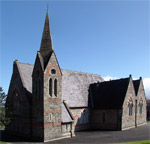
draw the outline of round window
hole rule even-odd
[[[56,70],[54,69],[52,69],[51,72],[51,74],[56,74]]]

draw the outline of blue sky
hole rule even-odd
[[[146,83],[150,84],[150,45],[149,41],[150,27],[150,2],[145,0],[125,0],[121,1],[115,0],[97,1],[57,1],[42,1],[0,1],[1,11],[1,27],[0,31],[1,35],[0,42],[1,43],[0,50],[0,84],[6,93],[7,93],[13,69],[13,62],[16,58],[20,62],[34,64],[36,54],[40,47],[47,7],[48,4],[51,32],[53,42],[53,46],[61,68],[91,73],[99,74],[103,77],[108,78],[108,76],[112,78],[119,78],[128,77],[131,73],[133,78],[138,78],[142,75],[143,80],[146,80]],[[147,85],[145,89],[150,89]]]

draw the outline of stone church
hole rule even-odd
[[[85,130],[89,129],[94,130],[123,130],[136,127],[146,123],[146,101],[142,78],[141,77],[137,80],[133,80],[131,75],[126,78],[115,80],[106,81],[99,75],[67,70],[61,69],[54,50],[51,37],[50,30],[48,11],[47,11],[43,33],[41,43],[40,49],[37,53],[34,65],[19,62],[18,60],[15,60],[13,64],[13,71],[10,83],[6,104],[12,112],[11,114],[7,113],[7,116],[11,118],[11,122],[6,127],[6,132],[11,134],[25,137],[37,141],[50,141],[75,136],[75,131]]]

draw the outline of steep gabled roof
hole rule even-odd
[[[68,123],[73,122],[73,117],[70,112],[69,107],[87,107],[88,105],[88,93],[89,85],[92,83],[99,81],[103,81],[103,80],[100,75],[90,74],[79,72],[72,71],[66,70],[62,70],[63,75],[62,78],[62,100],[66,100],[66,102],[63,101],[62,106],[62,122],[64,123]],[[31,94],[32,92],[32,77],[33,65],[21,63],[17,62],[20,73],[22,76],[22,80],[24,84],[24,86]]]
[[[122,108],[122,107],[129,83],[129,78],[124,78],[126,79],[122,79],[116,80],[108,81],[100,83],[91,84],[90,87],[91,106],[94,108],[109,109],[111,109]]]
[[[67,100],[66,101],[70,108],[71,107],[88,107],[89,88],[90,83],[91,84],[99,81],[100,82],[104,81],[102,77],[100,75],[84,73],[83,72],[79,72],[67,70],[63,70],[62,68],[62,75],[63,73],[62,80],[62,96],[63,100]]]
[[[33,65],[29,64],[26,64],[17,62],[17,65],[21,76],[21,80],[23,81],[24,86],[27,90],[28,91],[31,93],[32,93],[32,77]]]
[[[61,69],[63,75],[62,76],[62,100],[66,100],[66,104],[67,103],[69,107],[88,107],[88,98],[89,94],[88,89],[89,91],[89,85],[91,84],[99,81],[100,82],[104,81],[102,77],[100,75],[84,73],[83,72],[79,72],[67,70],[63,70]],[[32,77],[31,77],[33,69],[33,65],[21,63],[18,62],[19,68],[22,75],[23,75],[22,80],[23,80],[25,84],[25,89],[26,87],[28,91],[32,93]]]
[[[139,87],[140,85],[140,79],[138,80],[133,80],[134,87],[136,96],[137,96]]]

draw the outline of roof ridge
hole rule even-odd
[[[25,64],[29,65],[34,66],[34,64],[24,63],[18,61],[19,64]]]
[[[106,81],[103,82],[110,82],[115,81],[126,80],[130,78],[128,77],[124,78],[121,78],[112,80]]]
[[[139,79],[135,79],[137,80],[133,80],[133,82],[136,82],[141,80]]]
[[[62,69],[61,67],[61,70],[73,72],[78,73],[89,75],[96,75],[102,77],[100,74],[89,73],[87,72],[83,72],[75,70]],[[34,66],[34,64],[25,63],[19,62],[17,63],[22,64],[24,64],[32,66]]]
[[[69,71],[72,72],[85,74],[90,75],[96,75],[102,77],[100,74],[96,74],[92,73],[84,72],[74,70],[62,69],[61,70]]]

